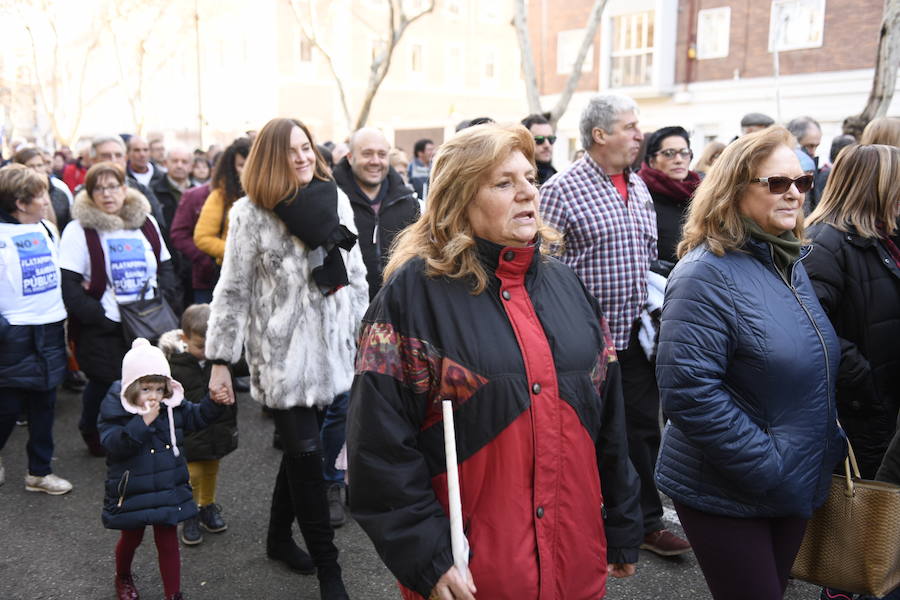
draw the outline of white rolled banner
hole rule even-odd
[[[454,564],[461,575],[466,576],[468,561],[468,543],[464,534],[457,457],[453,409],[451,400],[443,400],[442,405],[448,492],[452,549]]]

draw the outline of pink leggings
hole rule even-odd
[[[155,543],[157,550],[160,573],[163,581],[164,593],[168,597],[180,592],[180,559],[178,539],[176,526],[158,525],[153,525]],[[122,576],[131,574],[131,567],[134,555],[143,538],[145,527],[140,529],[122,530],[120,539],[116,547],[116,574]]]

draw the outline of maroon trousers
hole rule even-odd
[[[180,591],[180,559],[177,526],[153,525],[154,538],[157,549],[159,567],[166,597],[172,596]],[[123,576],[131,574],[131,567],[135,552],[143,538],[145,527],[140,529],[122,530],[115,554],[116,562],[116,575]]]

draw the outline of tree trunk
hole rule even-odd
[[[860,123],[863,127],[872,119],[885,116],[892,100],[897,81],[898,64],[900,66],[900,0],[885,0],[882,25],[880,30],[874,77],[871,91],[865,107],[858,117]]]

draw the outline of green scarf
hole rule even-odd
[[[751,237],[772,247],[775,266],[789,283],[791,267],[798,258],[801,250],[801,243],[790,229],[778,236],[766,233],[755,221],[743,215],[742,219]]]

